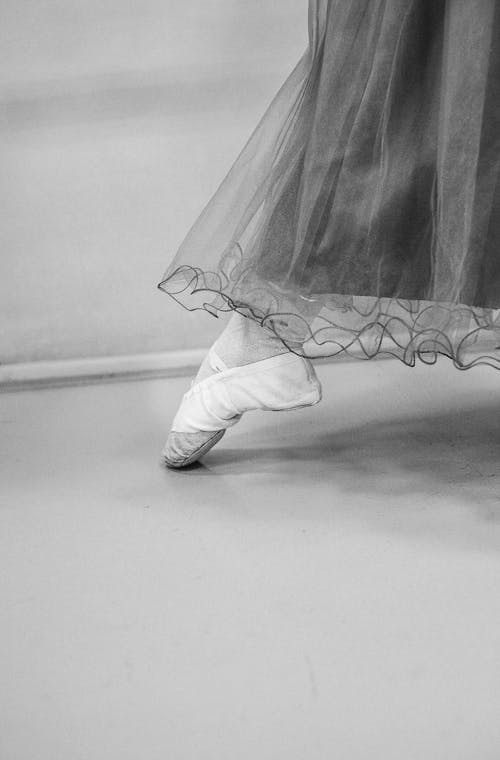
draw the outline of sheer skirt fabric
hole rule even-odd
[[[202,308],[215,315],[234,309],[272,329],[287,344],[309,357],[352,353],[367,358],[389,352],[411,366],[417,358],[430,364],[442,353],[463,369],[485,362],[500,369],[500,2],[485,0],[309,0],[309,47],[282,87],[211,201],[193,226],[158,286],[189,309]]]

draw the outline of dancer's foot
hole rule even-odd
[[[198,460],[221,439],[227,428],[237,423],[244,412],[257,409],[276,411],[296,409],[318,403],[321,398],[321,387],[311,364],[308,360],[290,352],[275,336],[252,321],[235,314],[226,329],[210,350],[189,390],[184,396],[163,451],[163,456],[166,466],[173,468],[184,467]]]

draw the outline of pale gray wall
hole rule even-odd
[[[208,314],[188,314],[155,287],[183,236],[217,186],[272,97],[306,47],[307,0],[76,0],[0,0],[0,362],[158,351],[207,345],[220,327]]]

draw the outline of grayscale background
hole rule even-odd
[[[207,314],[188,315],[155,287],[185,234],[229,168],[280,85],[307,45],[307,3],[302,0],[192,0],[183,3],[176,0],[0,0],[0,248],[0,356],[3,363],[102,356],[208,346],[219,327]]]

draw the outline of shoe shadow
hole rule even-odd
[[[461,399],[449,403],[453,407],[420,414],[372,411],[372,418],[362,413],[367,421],[349,424],[349,411],[341,422],[323,411],[245,419],[232,431],[199,463],[183,471],[179,482],[189,495],[195,486],[204,494],[203,503],[225,505],[240,521],[278,522],[282,520],[299,524],[322,523],[328,531],[335,524],[355,524],[383,535],[385,540],[397,535],[408,539],[452,545],[462,551],[500,553],[500,433],[496,398],[479,404]]]
[[[326,430],[329,420],[307,420],[307,425],[297,416],[286,419],[278,427],[258,429],[264,445],[253,446],[254,431],[240,437],[241,446],[232,448],[223,442],[198,465],[198,472],[205,471],[210,474],[253,474],[275,472],[280,476],[307,484],[330,483],[340,492],[383,498],[414,495],[415,500],[433,494],[448,493],[467,502],[487,500],[491,508],[492,500],[498,502],[498,511],[490,517],[500,520],[500,432],[496,405],[486,404],[468,409],[448,410],[441,413],[372,421],[351,427],[344,426]]]

